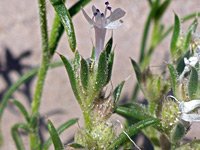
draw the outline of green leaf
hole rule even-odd
[[[75,54],[74,63],[73,61],[74,65],[74,70],[77,70],[77,68],[80,64],[80,56],[78,51],[76,51]]]
[[[73,119],[72,119],[64,123],[59,127],[58,126],[57,132],[59,136],[60,134],[71,126],[75,124],[78,120],[77,118]],[[48,150],[52,142],[52,139],[51,138],[47,138],[49,139],[44,143],[43,148],[43,150]]]
[[[55,51],[57,47],[61,37],[63,33],[64,29],[63,25],[61,24],[58,16],[56,12],[55,14],[53,24],[49,40],[49,49],[51,57],[52,57],[55,52]]]
[[[16,100],[12,100],[11,102],[17,106],[24,116],[27,122],[29,123],[30,121],[29,115],[22,103]]]
[[[54,126],[50,120],[48,120],[47,125],[48,125],[48,129],[53,143],[55,150],[63,150],[64,148],[62,143],[56,130]]]
[[[70,80],[71,86],[75,96],[77,99],[80,105],[82,105],[82,102],[78,92],[76,79],[74,71],[69,61],[62,55],[60,55],[60,57],[62,60],[64,64],[68,74]]]
[[[141,71],[139,66],[132,58],[131,60],[132,64],[135,71],[138,82],[141,82],[142,77],[141,76]]]
[[[110,55],[108,65],[108,74],[106,84],[110,81],[112,75],[112,71],[114,59],[114,50]]]
[[[171,41],[171,47],[170,45],[171,49],[171,55],[173,59],[176,59],[177,55],[176,52],[177,54],[177,47],[178,49],[177,44],[179,38],[180,30],[180,21],[177,15],[175,13],[175,19],[174,17],[175,21],[174,26],[173,33]]]
[[[50,0],[50,1],[58,15],[58,16],[66,31],[68,36],[68,40],[71,50],[74,52],[76,48],[76,41],[74,29],[70,14],[69,13],[62,0]]]
[[[61,22],[60,21],[58,16],[57,13],[55,13],[54,20],[50,36],[49,41],[49,48],[51,56],[52,57],[54,53],[61,38],[64,31],[64,28]],[[92,0],[81,0],[76,3],[69,9],[69,13],[71,16],[72,17],[78,13],[76,12],[79,12],[81,7],[82,7],[89,3]]]
[[[69,12],[71,16],[72,17],[80,11],[81,7],[83,7],[88,4],[91,0],[80,0],[72,6],[69,10]]]
[[[125,81],[122,81],[115,89],[113,94],[114,96],[114,100],[115,106],[118,102],[121,94],[122,89],[124,85]]]
[[[146,48],[148,36],[150,29],[149,31],[151,23],[151,22],[155,15],[158,7],[159,5],[160,0],[155,0],[153,4],[152,2],[152,5],[151,10],[146,21],[144,30],[142,40],[140,52],[139,62],[141,63],[145,57],[144,58],[145,54]]]
[[[29,125],[30,123],[30,128],[33,129],[35,129],[36,128],[38,124],[38,120],[40,115],[39,112],[35,113],[30,119],[30,121]]]
[[[103,51],[100,56],[98,64],[96,79],[95,88],[95,92],[99,92],[103,87],[105,84],[107,80],[108,71],[107,68],[107,61],[105,51]]]
[[[190,26],[189,25],[188,32],[190,31],[195,32],[196,32],[197,27],[198,25],[198,21],[196,17]]]
[[[107,58],[109,58],[109,56],[112,50],[113,41],[113,37],[111,37],[107,43],[105,47],[106,53]]]
[[[171,134],[172,138],[171,136],[173,142],[177,142],[181,140],[184,136],[186,131],[185,128],[183,124],[179,122],[173,130],[172,130]]]
[[[176,89],[175,91],[176,88],[177,80],[177,72],[174,67],[170,64],[168,64],[168,69],[169,69],[172,82],[172,89],[174,94],[176,93]]]
[[[80,149],[85,148],[83,146],[77,143],[74,143],[67,145],[75,149],[79,149],[80,147]]]
[[[16,146],[18,150],[25,150],[25,148],[23,142],[21,138],[21,136],[18,130],[20,128],[28,132],[30,132],[31,131],[28,125],[21,123],[17,123],[19,124],[14,124],[16,125],[12,126],[11,131],[12,136]]]
[[[128,119],[138,120],[142,121],[140,120],[151,119],[156,119],[150,115],[146,113],[145,112],[144,108],[139,105],[135,103],[129,103],[127,104],[126,104],[122,106],[116,108],[115,111],[118,114]],[[157,126],[154,126],[155,130],[156,128],[157,130],[162,132],[162,131],[161,127]]]
[[[81,83],[83,87],[83,88],[86,92],[87,90],[89,79],[89,70],[88,65],[85,59],[82,58],[81,63],[81,69],[80,73],[81,77]]]
[[[194,68],[193,67],[191,72],[189,81],[188,86],[188,92],[190,99],[195,99],[195,97],[197,97],[198,82],[198,73],[196,69]]]
[[[89,64],[90,71],[92,71],[94,66],[95,60],[95,47],[93,46],[92,50],[92,54],[90,59]]]
[[[127,133],[128,134],[130,138],[132,136],[142,129],[152,125],[154,125],[158,123],[158,119],[147,119],[142,121],[141,121],[133,125],[132,125],[125,130],[126,133],[126,134],[124,132],[121,133],[111,144],[107,149],[117,149],[124,141],[128,139],[127,135],[126,135]]]
[[[156,20],[159,20],[163,15],[166,11],[166,10],[168,7],[171,1],[172,0],[165,0],[159,7],[157,11],[155,16]]]

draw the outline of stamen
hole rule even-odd
[[[109,4],[108,0],[106,3],[105,1],[105,5],[109,5]]]
[[[95,12],[94,15],[95,16],[99,13]]]
[[[99,9],[96,9],[97,14],[99,11],[100,13]]]
[[[109,10],[113,9],[109,6],[106,8]]]
[[[101,17],[103,18],[104,17],[104,13],[101,13]]]

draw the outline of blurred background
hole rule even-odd
[[[41,43],[39,23],[37,1],[29,0],[0,0],[0,100],[7,89],[25,73],[40,64],[41,56]],[[135,74],[130,61],[130,57],[138,61],[140,45],[144,26],[150,9],[147,0],[110,0],[109,2],[113,9],[120,7],[127,13],[123,19],[124,23],[121,27],[114,31],[114,45],[116,43],[114,67],[112,77],[112,82],[114,87],[126,78],[130,76],[125,85],[121,97],[124,100],[130,100],[135,82]],[[40,109],[41,115],[41,131],[45,133],[43,137],[44,139],[48,138],[49,134],[45,132],[46,128],[45,124],[47,119],[50,118],[56,127],[73,118],[80,118],[79,125],[83,126],[83,121],[80,110],[71,89],[66,71],[63,66],[49,71],[48,71]],[[92,44],[91,39],[94,40],[93,30],[89,33],[90,26],[80,11],[73,19],[77,41],[77,48],[82,56],[86,58],[91,55]],[[198,12],[200,7],[200,0],[173,0],[165,14],[162,21],[166,28],[173,24],[174,20],[174,12],[181,18],[188,14]],[[13,124],[25,121],[17,109],[9,102],[3,116],[2,126],[4,141],[4,146],[0,149],[5,150],[15,150],[16,148],[12,139],[10,131]],[[169,52],[171,33],[156,49],[151,60],[150,67],[155,73],[159,73],[165,64],[164,62],[170,62],[170,56]],[[18,100],[25,104],[26,108],[30,111],[30,105],[33,95],[36,82],[36,78],[32,78],[22,86],[14,93],[13,98]],[[65,32],[58,46],[57,51],[70,59],[74,55],[69,48]],[[72,141],[72,137],[79,127],[77,123],[60,136],[65,143]],[[104,0],[93,0],[85,7],[85,11],[92,17],[92,12],[91,7],[94,5],[104,11]],[[47,7],[48,29],[50,34],[54,14],[54,11],[49,1],[47,0]],[[185,138],[200,138],[198,124],[193,124],[191,129]],[[66,5],[68,9],[77,1],[75,0],[66,0]],[[183,32],[185,31],[192,20],[181,25]],[[58,55],[54,54],[53,61],[60,61]],[[29,142],[24,133],[23,138],[28,145]],[[107,34],[107,39],[111,36],[111,30]],[[140,92],[139,99],[143,99],[143,96]],[[120,117],[114,116],[113,120]]]

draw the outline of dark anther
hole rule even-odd
[[[109,4],[108,0],[106,3],[105,1],[105,5],[109,5]]]
[[[111,7],[108,6],[107,9],[110,10],[111,10]]]
[[[99,9],[96,9],[96,12],[100,12]]]
[[[95,12],[94,15],[95,17],[97,14],[97,12]]]
[[[119,20],[121,24],[122,22],[123,24],[123,20]]]
[[[104,17],[104,13],[101,13],[101,17]]]

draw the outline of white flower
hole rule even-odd
[[[191,123],[194,122],[200,122],[200,114],[194,113],[194,111],[198,108],[200,108],[200,100],[192,100],[188,102],[181,102],[175,98],[176,97],[170,95],[170,96],[167,97],[171,98],[175,100],[175,102],[179,103],[179,108],[178,108],[180,115],[180,119],[183,121]]]
[[[195,67],[196,63],[198,62],[198,58],[196,57],[190,57],[189,59],[185,58],[184,57],[184,62],[186,66],[193,67]]]
[[[200,100],[192,100],[188,102],[181,102],[179,105],[179,110],[181,114],[180,113],[180,118],[185,121],[188,122],[200,122],[200,115],[196,113],[193,113],[194,110],[198,108],[200,108]]]
[[[107,29],[117,29],[123,22],[123,21],[118,19],[122,18],[125,14],[125,12],[120,8],[115,9],[112,13],[111,8],[109,5],[109,2],[107,2],[105,3],[106,7],[104,13],[102,13],[94,6],[92,6],[93,16],[91,19],[84,10],[82,7],[82,10],[83,14],[88,22],[94,27],[95,33],[95,52],[96,60],[98,60],[101,52],[102,52],[103,48],[104,48],[104,44],[106,32]],[[110,16],[106,17],[108,9],[110,12]]]
[[[185,66],[183,71],[179,77],[178,81],[181,82],[182,82],[183,79],[185,74],[190,71],[193,66],[194,68],[197,62],[198,62],[198,58],[196,57],[190,57],[189,59],[185,58],[184,59]]]

